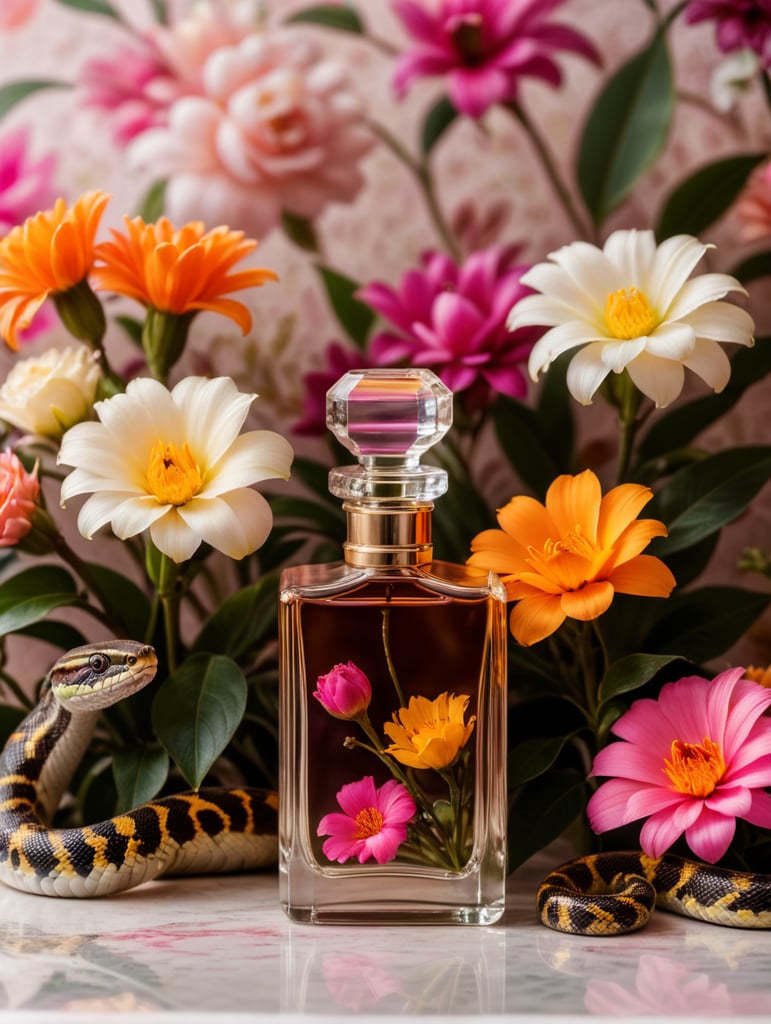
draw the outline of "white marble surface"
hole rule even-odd
[[[639,1017],[690,1020],[771,1019],[771,933],[731,930],[659,913],[643,933],[605,940],[564,936],[541,927],[534,918],[533,897],[544,863],[531,863],[511,878],[511,897],[503,923],[492,927],[337,927],[296,925],[287,920],[278,906],[275,874],[158,881],[108,900],[63,902],[0,889],[0,1021],[26,1024],[142,1021],[152,1024],[230,1024],[280,1019],[287,1024],[311,1017],[318,1023],[353,1017],[384,1023],[429,1016],[436,1022],[469,1019],[576,1021],[593,1015],[629,1019]]]

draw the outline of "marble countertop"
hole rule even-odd
[[[312,1016],[316,1024],[356,1016],[382,1024],[430,1015],[437,1022],[484,1016],[493,1020],[579,1021],[591,1016],[696,1020],[771,1019],[771,933],[717,927],[659,912],[643,932],[618,938],[594,939],[557,934],[536,923],[533,908],[534,888],[548,863],[541,858],[519,870],[510,880],[510,897],[503,923],[489,927],[298,926],[287,919],[278,906],[277,879],[274,874],[180,879],[155,882],[108,900],[53,900],[0,888],[0,1021],[26,1024],[142,1021],[148,1024],[243,1024],[280,1019],[286,1024]]]

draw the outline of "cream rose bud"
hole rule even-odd
[[[66,430],[76,423],[89,418],[102,372],[93,353],[83,346],[52,350],[17,362],[0,388],[0,419],[26,433],[59,439]]]

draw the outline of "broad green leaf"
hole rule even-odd
[[[112,768],[118,796],[117,805],[117,813],[126,812],[155,797],[164,785],[168,776],[169,766],[169,756],[163,747],[144,745],[118,747],[113,754]]]
[[[545,737],[526,740],[516,746],[509,752],[507,769],[509,788],[517,786],[536,778],[552,767],[566,743],[576,734],[572,733],[564,736]]]
[[[286,497],[288,498],[272,498],[271,505],[275,520],[279,522],[283,520],[290,521],[316,530],[326,536],[333,538],[339,538],[341,542],[345,537],[345,514],[341,510],[332,508],[307,499]]]
[[[706,165],[692,174],[673,191],[667,200],[660,215],[656,231],[659,241],[677,234],[689,234],[698,236],[728,210],[745,184],[752,170],[767,158],[767,153],[732,156]]]
[[[499,395],[492,408],[492,414],[498,440],[506,457],[518,475],[542,499],[551,483],[564,469],[552,452],[535,413],[518,400]]]
[[[771,477],[771,446],[754,446],[726,450],[715,454],[678,472],[657,494],[647,511],[651,517],[662,519],[670,531],[667,537],[654,539],[649,552],[660,556],[685,549],[699,542],[733,520],[744,511],[749,503]]]
[[[677,406],[656,418],[640,442],[637,455],[640,464],[690,444],[700,432],[727,413],[750,386],[764,378],[771,370],[771,337],[758,338],[753,348],[739,348],[731,362],[731,377],[725,389],[719,394],[710,394]]]
[[[676,580],[678,592],[696,580],[710,563],[720,538],[720,531],[716,531],[701,541],[679,551],[668,554],[666,558],[666,563]]]
[[[190,786],[197,791],[213,764],[228,744],[240,723],[246,706],[247,686],[243,673],[231,658],[201,653],[188,658],[179,669],[165,680],[157,692],[153,703],[152,720],[156,735]]]
[[[666,604],[666,610],[651,630],[645,642],[645,647],[653,653],[664,652],[675,654],[699,664],[718,658],[743,636],[749,627],[766,608],[771,600],[771,594],[745,590],[739,588],[715,586],[702,588],[671,597]]]
[[[122,20],[121,16],[113,6],[105,0],[57,0],[60,4],[80,11],[108,16],[117,20]]]
[[[633,691],[648,683],[663,668],[680,659],[678,655],[663,655],[631,654],[613,663],[606,672],[600,684],[598,694],[601,702],[609,701],[619,695]]]
[[[144,221],[148,223],[156,221],[163,215],[165,207],[165,196],[167,184],[166,180],[162,179],[155,182],[150,186],[141,199],[139,206],[136,212]]]
[[[98,822],[113,816],[116,802],[116,792],[113,778],[110,769],[110,759],[105,756],[85,765],[85,771],[81,771],[76,794],[76,806],[81,822]]]
[[[21,629],[44,618],[56,608],[77,603],[77,595],[74,580],[66,570],[52,565],[38,565],[24,571],[4,581],[0,587],[0,635],[5,635]]]
[[[319,246],[313,222],[309,219],[293,213],[285,209],[282,213],[282,227],[287,236],[300,248],[308,252],[319,253]]]
[[[509,813],[508,836],[508,870],[512,871],[563,833],[585,809],[585,780],[581,773],[572,769],[562,770],[552,769],[545,774],[525,784]]]
[[[429,111],[423,123],[422,136],[422,151],[424,156],[428,156],[439,139],[458,116],[457,110],[447,96],[442,96],[435,103]]]
[[[580,145],[577,167],[577,177],[582,196],[595,224],[599,225],[627,196],[635,183],[661,152],[668,134],[674,109],[674,91],[671,66],[663,30],[658,30],[648,45],[615,73],[604,87],[587,119]]]
[[[741,282],[745,284],[752,280],[762,277],[771,275],[771,251],[762,252],[754,254],[741,262],[731,270],[732,275],[738,278]]]
[[[146,633],[151,613],[151,605],[148,596],[133,581],[122,574],[104,565],[90,563],[89,568],[102,590],[107,606],[107,612],[124,625],[127,634],[131,639],[142,640]]]
[[[574,426],[574,401],[568,390],[566,382],[567,369],[574,353],[569,352],[555,361],[544,376],[535,410],[535,414],[547,447],[552,454],[556,463],[564,471],[570,467],[573,453],[575,431]]]
[[[27,97],[42,90],[53,88],[70,88],[69,83],[53,80],[28,80],[12,82],[0,87],[0,118],[5,116],[10,110]]]
[[[351,7],[338,4],[320,4],[296,12],[286,20],[290,23],[311,23],[338,30],[361,34],[365,31],[356,11]]]
[[[257,582],[238,591],[225,598],[204,625],[194,643],[193,650],[197,652],[209,651],[227,655],[236,660],[260,647],[276,631],[277,613],[277,593],[278,583],[275,575],[263,577]]]
[[[133,343],[141,348],[142,344],[143,322],[132,316],[121,314],[114,318],[115,322],[121,327]]]
[[[79,630],[68,624],[51,620],[37,622],[16,631],[20,634],[42,640],[48,643],[59,651],[64,652],[87,643],[85,636]]]
[[[336,271],[322,265],[317,264],[330,304],[340,324],[348,336],[361,351],[365,349],[368,336],[376,316],[366,304],[355,298],[354,294],[359,286],[357,282]]]
[[[292,475],[294,479],[298,479],[310,490],[329,504],[335,503],[335,507],[339,507],[339,502],[331,497],[328,484],[329,468],[326,464],[300,456],[296,456],[292,464]]]

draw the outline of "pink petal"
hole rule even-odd
[[[490,106],[507,98],[512,98],[507,77],[503,71],[488,65],[477,69],[457,68],[451,71],[449,78],[449,93],[451,101],[458,111],[472,118],[480,118]]]
[[[752,804],[750,809],[744,816],[748,822],[763,828],[771,828],[771,794],[761,790],[754,790],[752,793]]]
[[[600,750],[595,758],[592,771],[594,775],[613,777],[621,777],[661,787],[666,781],[662,770],[664,766],[663,759],[657,751],[641,744],[619,742],[610,744]]]
[[[697,857],[709,863],[715,863],[725,854],[733,838],[735,831],[735,818],[723,815],[704,807],[699,818],[686,832],[686,840],[690,848]]]
[[[628,820],[626,817],[628,801],[638,788],[638,784],[624,779],[611,779],[600,786],[591,797],[587,805],[586,811],[591,826],[594,831],[599,833],[618,828]]]
[[[649,856],[655,858],[660,857],[683,833],[675,826],[673,815],[665,810],[651,816],[643,826],[640,835],[640,844],[644,852]]]
[[[750,789],[738,786],[732,787],[720,786],[704,801],[706,807],[713,811],[729,816],[738,817],[745,817],[752,805],[752,794]]]
[[[373,776],[366,776],[359,780],[342,786],[337,795],[338,804],[346,814],[353,819],[363,809],[377,806],[377,794]]]

